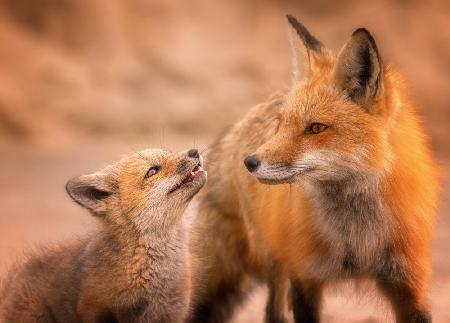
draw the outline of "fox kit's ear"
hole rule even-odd
[[[113,192],[113,188],[108,174],[104,173],[93,173],[95,174],[85,175],[69,180],[66,185],[66,190],[69,195],[75,202],[88,209],[93,215],[100,215],[106,212],[106,200]]]
[[[346,92],[349,97],[356,103],[363,106],[370,111],[370,107],[375,103],[380,96],[383,90],[383,65],[377,47],[373,38],[369,32],[365,28],[360,28],[353,33],[351,38],[343,48],[338,57],[335,68],[335,78],[339,87]]]
[[[294,76],[294,81],[299,81],[302,71],[306,76],[313,70],[322,56],[325,50],[323,44],[310,33],[297,19],[290,15],[287,15],[287,19],[291,27],[290,30],[290,39],[293,50],[294,58],[294,64],[293,68]]]

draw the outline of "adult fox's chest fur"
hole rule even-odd
[[[314,212],[309,215],[315,227],[316,234],[323,240],[326,247],[324,254],[315,254],[308,259],[304,259],[301,270],[305,276],[320,280],[337,279],[348,276],[363,276],[373,272],[377,268],[377,264],[384,256],[388,247],[391,236],[392,221],[390,218],[389,209],[384,202],[377,185],[376,180],[366,178],[362,176],[335,182],[323,182],[313,187],[306,185],[306,194],[310,194]]]
[[[389,208],[384,202],[376,184],[362,188],[368,184],[361,179],[347,179],[341,182],[322,182],[319,187],[306,185],[304,188],[297,184],[269,187],[254,182],[257,194],[252,190],[251,194],[241,193],[241,201],[242,215],[248,224],[251,240],[250,244],[254,244],[254,257],[262,259],[267,256],[268,249],[270,256],[288,265],[291,271],[300,273],[304,277],[319,280],[335,280],[348,277],[362,277],[370,274],[383,264],[380,260],[387,256],[392,235],[393,222]]]

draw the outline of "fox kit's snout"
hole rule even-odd
[[[195,195],[204,184],[206,179],[206,171],[202,169],[203,164],[203,160],[199,153],[197,149],[190,149],[186,154],[186,158],[182,158],[178,163],[177,168],[177,174],[174,180],[174,186],[170,189],[168,194],[173,194],[180,190],[189,190],[185,193],[187,198],[191,198]]]

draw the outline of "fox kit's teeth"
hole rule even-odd
[[[192,172],[191,170],[191,177],[193,177],[198,173],[204,170],[203,169],[199,164],[198,166],[196,166],[193,170]]]
[[[199,165],[197,165],[179,184],[174,187],[171,191],[172,192],[178,189],[185,184],[191,182],[195,179],[195,177],[199,172],[203,171],[203,168]]]

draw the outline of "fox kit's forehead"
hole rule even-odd
[[[160,149],[145,149],[124,157],[112,167],[116,179],[120,182],[122,187],[128,183],[141,182],[149,168],[156,167],[164,171],[164,173],[169,173],[175,169],[176,165],[176,155],[168,151]],[[152,178],[150,182],[154,182]]]
[[[161,149],[147,149],[135,153],[128,157],[128,159],[133,160],[154,161],[161,161],[165,160],[170,157],[171,153],[169,151]]]
[[[169,160],[172,155],[171,152],[161,149],[146,149],[132,154],[121,159],[118,163],[119,169],[125,169],[131,167],[131,166],[136,167],[140,165],[145,165],[145,166],[153,164],[156,165],[163,164]]]

